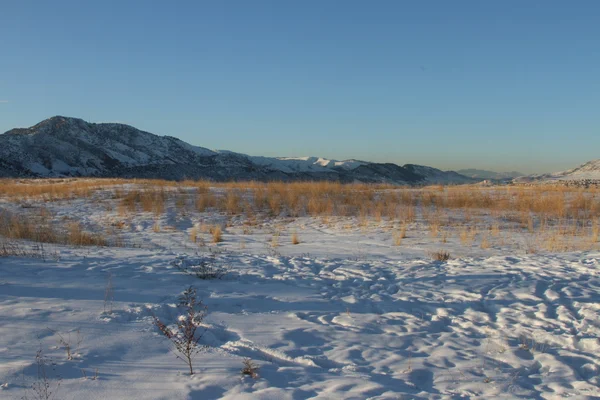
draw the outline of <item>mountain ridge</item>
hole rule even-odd
[[[209,179],[217,181],[234,180],[288,181],[297,180],[331,180],[343,182],[386,183],[398,184],[469,183],[478,181],[452,171],[443,171],[430,167],[408,164],[402,166],[391,163],[377,163],[350,159],[340,161],[317,157],[273,157],[251,156],[226,150],[214,150],[192,145],[172,136],[159,136],[122,123],[90,123],[78,118],[55,116],[42,121],[28,128],[14,128],[0,135],[0,177],[53,177],[70,176],[95,177],[152,178],[176,180],[187,179]]]
[[[555,173],[551,176],[561,179],[589,179],[600,180],[600,159],[596,159],[584,163],[572,169]]]
[[[455,171],[461,174],[475,179],[494,180],[509,180],[518,177],[526,175],[526,174],[516,171],[512,171],[498,172],[480,169],[470,168],[466,169],[462,169]]]

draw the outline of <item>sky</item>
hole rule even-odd
[[[92,122],[122,122],[153,133],[178,137],[194,145],[264,156],[308,156],[428,165],[444,169],[476,168],[534,173],[564,170],[600,156],[600,1],[506,0],[501,1],[307,0],[121,1],[0,0],[0,133],[16,127],[27,127],[55,115],[77,117]]]

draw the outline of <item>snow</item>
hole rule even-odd
[[[60,173],[67,173],[72,171],[74,167],[72,167],[63,161],[56,159],[58,160],[53,160],[52,165],[52,170],[57,172]]]
[[[220,245],[199,246],[188,239],[189,230],[201,223],[224,222],[226,217],[213,212],[177,215],[171,207],[158,221],[164,229],[154,232],[154,216],[142,213],[130,216],[122,238],[136,248],[84,248],[48,245],[46,259],[6,257],[0,260],[0,399],[20,399],[35,377],[35,353],[41,345],[62,377],[57,399],[362,399],[467,398],[594,398],[600,395],[600,277],[600,252],[596,250],[568,253],[525,254],[515,243],[485,249],[460,247],[455,236],[442,245],[455,257],[447,262],[433,261],[428,254],[441,246],[421,232],[418,224],[409,228],[409,235],[400,247],[393,246],[390,232],[384,224],[371,223],[365,230],[344,227],[350,220],[323,221],[317,218],[275,219],[244,233],[242,224],[233,218]],[[196,358],[197,373],[191,378],[152,323],[153,315],[175,323],[180,314],[174,306],[181,291],[193,284],[209,309],[202,344],[209,347]],[[106,198],[47,203],[57,220],[71,215],[90,227],[99,227],[122,218],[102,205]],[[229,268],[223,279],[202,280],[181,272],[176,266],[182,259]],[[56,333],[75,337],[78,329],[84,338],[73,360],[67,360]],[[242,360],[248,356],[261,367],[258,380],[241,376]],[[104,311],[105,291],[109,272],[114,286],[113,313]],[[278,229],[279,247],[273,248],[267,243]],[[290,245],[290,232],[298,232],[301,244]],[[0,206],[15,211],[20,205],[4,202]]]
[[[135,152],[137,160],[124,154],[121,151],[125,150],[126,152],[128,150],[126,146],[122,144],[118,143],[114,145],[114,149],[105,148],[104,150],[108,156],[126,165],[135,165],[139,163],[146,162],[149,160],[149,156],[141,152]]]
[[[567,179],[578,180],[587,179],[596,180],[600,180],[600,159],[596,160],[590,161],[576,168],[570,170],[557,173],[553,174],[552,178],[563,180]]]
[[[563,181],[581,181],[585,180],[600,181],[600,159],[596,159],[585,163],[575,168],[569,170],[547,174],[538,174],[520,177],[514,179],[515,182],[523,182],[540,181],[544,182]]]
[[[192,151],[198,155],[203,157],[207,157],[216,155],[217,153],[213,151],[203,147],[191,145],[178,139],[177,140],[178,144],[182,147],[184,148]]]
[[[39,163],[31,163],[33,164],[29,165],[29,169],[33,172],[42,176],[48,176],[48,175],[50,172],[50,170],[49,170],[41,164]]]
[[[272,157],[248,156],[251,161],[259,165],[289,173],[296,172],[327,172],[336,167],[342,168],[348,170],[352,170],[365,163],[360,161],[350,160],[343,161],[331,160],[319,157]]]
[[[339,167],[349,170],[356,168],[361,165],[368,164],[365,162],[354,160],[346,160],[342,161],[332,160],[320,157],[312,157],[279,157],[275,159],[281,162],[300,162],[300,165],[317,165],[328,168]]]
[[[227,150],[216,150],[217,153],[228,154],[245,157],[252,162],[260,166],[288,173],[324,172],[334,172],[333,168],[340,168],[346,170],[352,170],[362,165],[368,164],[368,162],[353,160],[347,160],[341,161],[312,156],[292,157],[276,157],[252,156]]]

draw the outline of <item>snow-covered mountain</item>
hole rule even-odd
[[[590,161],[570,170],[560,172],[550,175],[554,178],[564,180],[564,179],[571,180],[600,180],[600,159]]]
[[[375,182],[401,184],[453,183],[468,183],[476,180],[451,171],[447,172],[429,167],[413,165],[400,166],[389,163],[376,163],[354,160],[337,161],[316,157],[259,157],[223,150],[214,151],[201,147],[194,146],[173,137],[155,135],[124,124],[110,123],[89,123],[80,119],[57,116],[43,121],[32,127],[13,129],[0,135],[0,177],[44,177],[77,176],[178,179],[247,180],[332,180],[344,182]]]
[[[592,181],[596,184],[600,183],[600,159],[587,162],[575,168],[569,170],[547,174],[533,175],[516,178],[514,182],[550,182],[554,181],[569,182],[579,182],[583,183]]]
[[[264,179],[267,175],[255,170],[255,165],[246,158],[221,155],[204,148],[193,146],[176,138],[156,135],[136,129],[128,125],[111,123],[101,124],[88,123],[80,119],[61,117],[52,117],[28,129],[13,129],[0,136],[0,176],[25,176],[44,177],[67,176],[132,177],[179,179],[186,177],[205,177],[213,179],[235,179],[240,176],[250,179]]]
[[[251,156],[241,153],[237,153],[227,150],[216,150],[217,153],[224,154],[229,154],[237,156],[242,156],[247,158],[256,164],[267,168],[281,171],[287,173],[329,172],[333,169],[340,169],[351,170],[361,165],[369,164],[368,162],[353,160],[345,160],[343,161],[333,160],[317,157],[275,157]]]
[[[369,164],[368,163],[354,160],[343,160],[345,161],[330,160],[318,157],[272,157],[250,156],[251,161],[257,164],[286,172],[301,172],[326,171],[335,168],[341,168],[347,170],[351,170],[361,165]]]

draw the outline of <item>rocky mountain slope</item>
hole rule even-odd
[[[32,127],[13,129],[0,135],[0,177],[46,177],[77,176],[178,179],[247,180],[332,180],[344,182],[374,182],[402,184],[453,183],[468,183],[476,180],[453,172],[446,172],[434,168],[414,165],[401,166],[389,163],[376,163],[354,160],[339,161],[313,157],[288,158],[257,157],[223,150],[215,151],[191,145],[174,137],[154,135],[124,124],[110,123],[89,123],[80,119],[57,116],[43,121]]]

